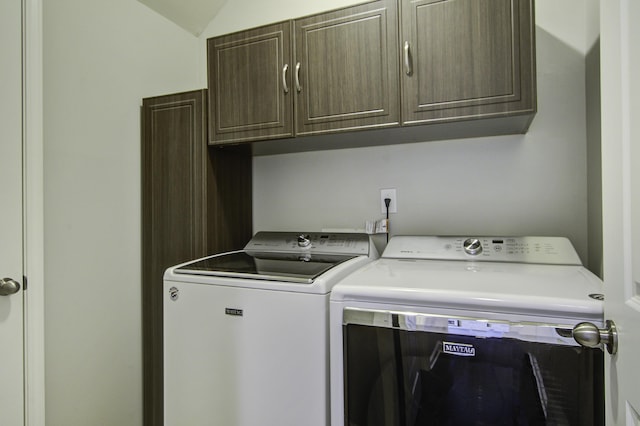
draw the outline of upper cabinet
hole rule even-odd
[[[401,0],[401,18],[403,107],[402,124],[411,124],[525,115],[521,132],[525,131],[536,110],[534,28],[532,4],[530,0]]]
[[[299,135],[317,134],[359,128],[399,125],[399,106],[397,8],[396,0],[379,0],[366,4],[214,38],[208,40],[208,64],[210,125],[210,140],[213,144],[284,138]],[[291,37],[291,25],[295,27],[294,38]]]
[[[438,125],[424,127],[426,139],[526,132],[536,110],[536,92],[533,0],[378,0],[342,9],[214,38],[208,40],[209,116],[210,144],[223,144],[368,129],[421,124]]]
[[[207,44],[208,51],[209,121],[210,143],[237,143],[246,141],[289,137],[293,136],[293,93],[290,88],[291,58],[291,21],[280,23],[210,39]]]
[[[398,125],[399,121],[398,42],[396,0],[384,0],[299,19],[294,22],[295,56],[295,125],[296,135],[306,135],[353,129]]]

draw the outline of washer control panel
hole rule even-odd
[[[569,240],[563,237],[474,237],[434,236],[393,236],[382,254],[382,258],[419,259],[446,260],[463,260],[524,263],[576,265],[582,264],[574,248]]]
[[[368,235],[363,233],[332,233],[310,232],[271,232],[263,231],[255,234],[244,249],[249,251],[266,252],[293,253],[304,253],[346,255],[370,255],[370,240]]]

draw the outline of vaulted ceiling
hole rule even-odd
[[[199,36],[227,0],[137,0],[196,36]]]

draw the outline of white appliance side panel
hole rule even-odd
[[[345,306],[343,303],[331,301],[330,304],[330,407],[331,425],[341,425],[345,423],[344,412],[344,356],[343,352],[344,348],[343,323],[343,310]]]
[[[308,425],[326,426],[329,408],[328,385],[329,366],[328,353],[328,295],[308,294],[170,282],[164,285],[164,412],[166,426],[230,425],[241,426],[275,425],[290,426]],[[173,286],[179,291],[176,301],[170,299],[169,290]],[[242,310],[242,316],[227,314],[225,309]]]

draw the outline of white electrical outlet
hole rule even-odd
[[[387,210],[385,203],[385,199],[388,198],[391,200],[389,207],[389,213],[397,213],[397,202],[396,191],[395,187],[390,189],[380,189],[381,211],[382,213],[386,214]]]

